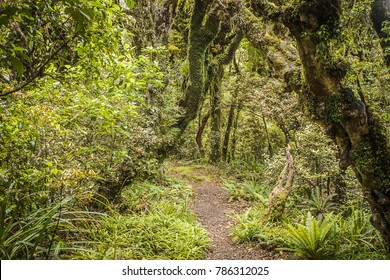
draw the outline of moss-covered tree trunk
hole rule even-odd
[[[231,33],[235,31],[230,29],[230,25],[229,21],[224,21],[224,29],[221,33],[215,47],[221,48],[220,53],[215,55],[209,67],[208,76],[210,84],[209,92],[210,91],[211,118],[210,141],[211,148],[210,161],[213,162],[219,162],[222,158],[222,142],[221,119],[222,115],[221,106],[221,86],[224,75],[224,67],[233,60],[235,52],[238,48],[243,37],[243,33],[238,29],[235,34]]]
[[[283,20],[296,40],[303,68],[303,72],[306,83],[303,93],[312,117],[326,129],[327,133],[338,144],[340,157],[340,167],[344,169],[351,166],[361,184],[372,211],[371,223],[380,231],[386,245],[388,252],[390,252],[390,153],[388,143],[381,122],[361,96],[359,97],[349,88],[344,87],[341,82],[346,72],[340,63],[331,59],[332,55],[329,51],[328,42],[336,35],[339,24],[340,0],[314,0],[310,1],[303,1],[299,4],[286,10],[283,15]]]
[[[203,148],[203,143],[202,139],[204,130],[208,121],[210,117],[210,111],[208,111],[206,115],[204,115],[199,125],[196,137],[196,142],[201,156],[204,157],[205,155],[204,146]]]
[[[220,88],[222,83],[222,80],[224,73],[223,69],[224,65],[218,64],[215,69],[211,69],[212,74],[216,70],[216,73],[210,75],[214,75],[214,80],[209,90],[210,92],[210,109],[211,115],[210,140],[210,148],[211,146],[210,161],[213,163],[219,162],[221,159],[222,150],[221,149],[221,119],[222,115],[221,106],[221,101],[222,97]]]
[[[236,90],[233,94],[232,98],[232,102],[230,106],[228,118],[224,135],[222,150],[222,159],[227,162],[228,156],[228,151],[231,133],[232,130],[235,113],[234,113],[236,108],[238,92]]]
[[[286,149],[286,163],[283,170],[279,176],[277,184],[270,194],[269,196],[268,205],[267,209],[263,218],[263,222],[279,220],[282,216],[284,211],[287,199],[291,191],[293,186],[294,172],[294,160],[291,151],[290,145],[288,145]]]
[[[237,130],[239,122],[240,117],[240,113],[243,107],[243,100],[241,99],[239,99],[237,103],[237,107],[235,117],[233,123],[233,129],[231,145],[229,154],[228,155],[228,162],[235,159],[235,155],[237,143]]]
[[[180,101],[179,105],[183,112],[182,116],[178,119],[177,126],[180,130],[181,134],[184,132],[190,122],[196,118],[200,105],[202,97],[204,93],[206,77],[206,52],[209,48],[212,42],[217,35],[220,29],[220,21],[217,8],[210,9],[214,1],[195,0],[194,7],[191,18],[188,45],[189,80],[184,93],[184,98]]]
[[[384,53],[384,57],[387,67],[390,67],[390,49],[389,51],[390,46],[389,35],[383,31],[384,23],[386,22],[390,25],[390,1],[386,0],[375,0],[372,4],[371,15],[371,19],[373,23],[373,27],[381,40],[381,45],[383,49]]]

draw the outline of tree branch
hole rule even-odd
[[[234,55],[240,44],[243,37],[243,32],[239,30],[236,34],[235,36],[224,53],[219,59],[221,64],[225,65],[229,63],[233,60]]]
[[[50,55],[47,59],[39,68],[31,78],[21,85],[17,87],[12,90],[6,92],[2,92],[0,93],[0,97],[3,97],[9,95],[18,91],[24,88],[34,81],[42,72],[43,74],[44,69],[49,62],[62,50],[65,46],[77,36],[77,34],[74,35],[63,43],[55,52]]]

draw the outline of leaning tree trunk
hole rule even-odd
[[[291,153],[291,149],[289,143],[286,149],[286,163],[279,177],[277,184],[270,194],[269,197],[268,206],[264,216],[263,217],[263,222],[279,220],[281,218],[284,211],[287,199],[292,189],[294,176],[294,162],[293,157]]]
[[[390,47],[389,34],[387,34],[383,31],[384,23],[387,22],[390,24],[390,2],[387,0],[375,0],[372,4],[371,15],[371,19],[373,23],[373,27],[381,40],[381,45],[383,49],[384,53],[384,57],[387,67],[390,67],[390,53],[389,49]]]
[[[312,0],[303,2],[286,10],[283,15],[283,20],[296,40],[302,64],[306,85],[303,91],[311,116],[326,129],[328,134],[338,144],[340,157],[340,168],[345,169],[351,165],[361,185],[372,211],[371,223],[380,231],[387,249],[390,253],[390,151],[383,127],[379,119],[365,102],[363,96],[357,97],[355,93],[349,88],[344,87],[341,82],[347,72],[341,63],[332,60],[328,43],[337,32],[339,24],[340,0]],[[321,30],[326,30],[326,36],[322,35]]]

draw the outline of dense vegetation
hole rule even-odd
[[[0,7],[0,259],[203,259],[211,243],[206,231],[187,207],[193,192],[191,187],[169,175],[168,169],[180,161],[188,164],[211,164],[217,167],[232,200],[245,201],[250,207],[244,214],[235,216],[235,226],[231,229],[234,242],[256,242],[268,250],[294,252],[293,258],[320,259],[388,259],[390,250],[390,78],[389,74],[390,10],[389,2],[384,0],[260,0],[256,1],[148,0],[3,0]]]

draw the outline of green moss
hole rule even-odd
[[[188,179],[192,179],[198,182],[210,182],[214,180],[215,180],[215,176],[211,174],[204,173],[203,171],[205,167],[206,166],[200,165],[188,165],[184,166],[175,166],[168,168],[168,173],[175,173],[182,177],[183,178]]]
[[[280,220],[283,215],[286,203],[287,198],[289,194],[290,193],[283,192],[279,192],[281,193],[276,194],[272,202],[272,204],[269,212],[264,216],[263,220],[264,222]]]
[[[305,108],[310,117],[314,120],[324,122],[327,124],[340,122],[343,116],[342,111],[347,101],[347,97],[342,94],[331,96],[330,95],[325,98],[321,96],[316,96],[311,94],[310,87],[306,84],[302,91],[302,96],[301,100],[305,106]]]
[[[373,165],[375,161],[374,154],[371,146],[369,142],[370,141],[365,140],[357,146],[352,149],[350,154],[352,159],[357,167],[361,170],[364,171],[368,171],[368,169],[372,168]]]
[[[345,102],[344,97],[343,95],[336,95],[338,96],[333,96],[327,99],[326,110],[327,114],[326,117],[328,122],[340,122],[343,116],[342,110],[344,106]]]

